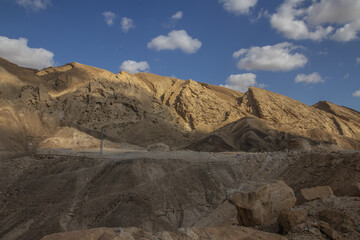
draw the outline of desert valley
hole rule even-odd
[[[60,67],[51,67],[40,70],[21,67],[1,57],[0,69],[0,240],[71,240],[75,239],[98,240],[133,239],[301,239],[360,239],[360,112],[325,101],[310,106],[285,96],[252,86],[246,93],[191,80],[184,80],[147,73],[132,74],[122,71],[117,74],[108,71],[74,62]]]

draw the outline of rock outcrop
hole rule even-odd
[[[332,150],[335,149],[339,149],[335,145],[328,142],[320,141],[316,141],[309,138],[302,137],[286,132],[278,130],[267,123],[267,121],[251,116],[247,116],[231,123],[192,143],[186,148],[196,151],[222,152],[233,151],[258,152],[284,151],[291,150],[301,150],[324,149]]]
[[[265,225],[275,218],[277,218],[281,211],[285,209],[289,209],[295,205],[296,199],[293,190],[282,181],[280,180],[270,180],[272,181],[258,182],[245,182],[240,185],[238,189],[231,193],[230,192],[229,202],[236,206],[238,213],[237,217],[240,225],[243,226]]]
[[[314,200],[319,199],[334,197],[333,191],[332,190],[330,186],[316,186],[318,187],[310,188],[305,188],[300,190],[296,192],[296,196],[297,200],[296,203],[299,204],[310,201]]]
[[[338,197],[333,197],[335,198],[320,199],[308,202],[304,204],[297,206],[292,209],[293,212],[306,212],[307,214],[305,219],[301,217],[298,222],[292,221],[291,227],[286,236],[289,240],[302,239],[327,239],[338,240],[342,239],[351,240],[355,240],[360,239],[360,234],[358,230],[360,226],[360,198]]]

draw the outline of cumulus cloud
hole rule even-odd
[[[357,35],[360,30],[360,1],[356,0],[313,0],[309,6],[304,7],[305,0],[284,0],[284,1],[277,10],[270,18],[270,22],[273,28],[288,38],[297,40],[304,39],[310,39],[319,41],[328,38],[338,41],[342,41],[344,42],[353,40],[357,38]]]
[[[167,36],[161,35],[151,40],[147,45],[148,48],[154,49],[158,51],[163,50],[173,50],[180,49],[184,52],[190,54],[197,52],[200,48],[201,48],[202,44],[198,39],[195,39],[188,35],[186,31],[184,30],[175,30],[170,32]]]
[[[244,73],[246,74],[241,74],[231,75],[227,78],[226,83],[225,85],[220,85],[224,87],[225,87],[242,92],[246,92],[247,91],[249,87],[258,85],[257,84],[256,79],[256,75],[252,73]]]
[[[342,42],[346,42],[357,39],[358,37],[357,35],[360,29],[360,18],[359,20],[346,24],[342,27],[337,29],[336,32],[330,37],[334,40]]]
[[[178,20],[182,19],[183,15],[183,12],[181,11],[179,11],[177,12],[171,16],[171,19],[174,20]]]
[[[356,91],[352,94],[354,97],[360,97],[360,90],[358,90]]]
[[[324,83],[325,81],[320,75],[319,73],[315,72],[307,75],[305,74],[298,74],[295,79],[295,83],[300,83],[302,82],[306,84],[311,84]]]
[[[28,67],[33,68],[40,69],[51,66],[54,64],[53,60],[54,54],[46,49],[40,48],[32,48],[27,45],[28,41],[26,38],[12,39],[2,36],[0,36],[0,57],[4,58],[14,63],[24,67]]]
[[[358,64],[360,64],[360,57],[356,58],[357,65]]]
[[[105,19],[105,21],[109,26],[113,25],[114,21],[116,17],[116,14],[110,11],[106,11],[102,13],[104,14],[103,15]]]
[[[145,61],[138,62],[131,60],[126,60],[128,61],[123,61],[120,67],[120,69],[130,73],[135,73],[147,71],[150,69],[149,64]]]
[[[333,27],[329,26],[325,28],[321,26],[314,26],[310,31],[309,27],[304,20],[306,9],[301,9],[297,8],[303,3],[303,0],[285,0],[283,4],[277,9],[277,12],[270,16],[270,20],[271,26],[279,32],[283,34],[288,38],[297,40],[304,39],[321,40],[326,37],[333,31]]]
[[[294,51],[300,47],[287,42],[283,42],[275,45],[270,45],[262,47],[255,46],[248,49],[241,49],[238,51],[233,53],[233,58],[241,58],[236,66],[240,69],[244,69],[248,71],[253,70],[281,71],[289,71],[298,68],[303,67],[309,60],[303,55],[299,53],[294,53]]]
[[[35,11],[39,10],[43,10],[47,8],[47,7],[51,5],[51,0],[16,0],[16,2],[19,6],[27,8],[30,8],[34,10]]]
[[[223,8],[227,11],[236,14],[236,15],[245,14],[249,13],[249,9],[253,7],[257,4],[257,0],[219,0],[219,2],[223,4]]]
[[[130,29],[135,28],[135,25],[133,20],[129,18],[125,17],[124,16],[121,20],[121,27],[124,32],[128,32]]]
[[[313,1],[313,4],[308,7],[306,19],[309,23],[314,24],[319,24],[334,23],[343,24],[357,20],[360,16],[360,2],[357,0],[323,0],[319,1]]]

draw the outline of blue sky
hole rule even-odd
[[[360,0],[354,0],[159,0],[60,0],[0,0],[0,56],[8,59],[20,65],[39,69],[52,65],[57,66],[72,62],[77,62],[105,69],[115,73],[123,69],[130,72],[145,71],[162,75],[226,86],[243,92],[250,86],[258,86],[290,97],[310,105],[322,100],[326,100],[355,109],[360,111]]]

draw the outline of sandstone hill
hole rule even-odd
[[[323,147],[349,149],[360,149],[360,113],[351,109],[326,102],[321,102],[313,106],[309,106],[287,97],[260,88],[250,88],[245,94],[222,87],[201,83],[191,80],[183,80],[146,73],[131,74],[124,72],[114,74],[108,71],[76,63],[72,63],[59,67],[46,68],[41,71],[20,67],[4,59],[0,59],[0,151],[31,151],[43,145],[64,127],[72,128],[98,139],[103,128],[105,138],[116,143],[127,143],[144,147],[156,143],[165,143],[173,149],[188,148],[201,151],[270,151],[296,148]]]

